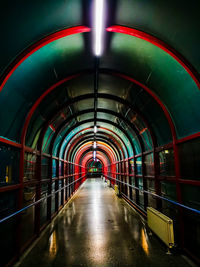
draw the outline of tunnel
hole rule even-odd
[[[147,221],[149,206],[173,221],[175,246],[171,249],[171,266],[190,266],[181,264],[183,260],[196,264],[200,263],[200,127],[200,54],[199,50],[200,38],[199,1],[159,0],[89,0],[23,1],[5,1],[1,3],[1,34],[0,99],[0,266],[12,266],[17,263],[36,241],[48,230],[53,243],[58,235],[54,230],[54,224],[65,213],[68,228],[73,205],[82,205],[87,215],[86,197],[98,205],[123,205],[118,208],[124,215],[127,231],[132,231],[128,221],[134,221],[132,216],[137,216],[142,224],[143,252],[147,255],[144,244],[144,237],[152,238],[155,243],[165,251],[165,246],[153,231],[153,237],[149,236]],[[120,239],[117,244],[111,242],[110,248],[120,253],[110,254],[115,263],[98,262],[94,251],[92,264],[83,261],[77,262],[71,258],[73,254],[72,245],[67,246],[71,261],[60,265],[52,259],[48,266],[159,266],[159,254],[156,260],[156,265],[151,261],[154,256],[148,258],[146,265],[138,265],[143,254],[138,252],[141,258],[136,262],[129,263],[123,256],[124,250],[120,246],[126,246],[129,254],[137,254],[127,234],[119,233]],[[96,222],[90,230],[95,232],[100,217],[95,216],[97,209],[93,211]],[[27,265],[22,261],[21,266],[33,266],[36,257],[32,256]],[[123,262],[114,260],[122,253]],[[106,217],[107,223],[113,224],[113,220]],[[106,194],[98,198],[101,189]],[[112,218],[112,207],[108,212]],[[180,263],[175,261],[180,257]],[[140,235],[139,231],[133,235]]]

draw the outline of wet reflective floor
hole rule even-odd
[[[150,236],[144,220],[122,199],[118,198],[115,194],[114,190],[108,187],[102,180],[98,179],[88,179],[82,186],[75,196],[66,206],[57,218],[45,232],[36,244],[21,262],[18,266],[28,266],[26,267],[36,266],[40,267],[47,266],[108,266],[116,266],[155,267],[160,266],[165,267],[181,267],[190,266],[181,255],[166,255],[167,248],[154,236]]]

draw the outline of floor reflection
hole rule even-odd
[[[105,220],[104,222],[105,214],[105,209],[102,209],[102,185],[98,183],[93,183],[90,198],[91,209],[89,213],[90,213],[89,220],[89,240],[90,246],[89,257],[92,258],[95,263],[98,264],[105,261],[106,257],[106,245],[105,224]]]
[[[56,256],[58,248],[57,241],[57,236],[56,231],[53,231],[53,232],[50,237],[49,240],[49,254],[51,258],[54,258]]]
[[[141,230],[141,244],[143,249],[147,256],[149,255],[149,249],[147,241],[147,237],[148,238],[143,228]]]
[[[142,267],[146,266],[151,267],[166,267],[170,266],[177,267],[189,267],[181,257],[176,258],[172,256],[168,257],[166,254],[166,249],[162,247],[156,238],[148,237],[146,230],[146,222],[130,207],[124,201],[116,196],[114,191],[103,183],[101,179],[88,179],[78,192],[64,209],[41,239],[21,265],[23,267],[30,267],[41,266],[39,267],[54,266],[64,267],[71,266],[106,267],[127,266]]]

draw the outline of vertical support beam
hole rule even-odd
[[[137,158],[135,154],[134,156],[134,167],[135,173],[134,171],[135,176],[134,174],[135,182],[135,187],[137,187],[138,189],[139,185],[137,175],[137,167],[136,162]],[[136,204],[139,205],[139,190],[135,189],[136,200]]]
[[[127,183],[127,177],[126,172],[127,174],[127,168],[125,159],[123,159],[123,164],[124,172],[123,170],[124,174],[124,182]],[[125,195],[128,196],[128,188],[126,184],[125,187]]]
[[[116,163],[113,163],[115,166],[116,173],[118,173],[119,172],[118,167],[118,163],[114,162]],[[120,183],[117,181],[115,181],[115,184],[118,185],[119,193],[120,191]],[[120,175],[116,174],[115,176],[116,179],[120,179],[119,178],[118,176]]]
[[[130,160],[126,159],[126,170],[127,176],[126,174],[127,179],[127,183],[130,185],[131,183],[130,170],[129,161]],[[128,194],[130,199],[133,199],[131,198],[132,196],[132,191],[130,186],[129,187],[128,185],[127,192]]]
[[[23,188],[24,170],[24,166],[25,148],[25,144],[23,143],[20,151],[20,155],[19,170],[20,170],[19,175],[19,181],[20,187],[18,193],[18,199],[17,208],[18,210],[22,209],[23,205]],[[16,230],[15,249],[17,258],[21,257],[20,256],[21,246],[22,245],[21,243],[22,225],[22,218],[20,213],[16,218]]]
[[[182,202],[181,188],[179,180],[181,178],[180,167],[179,154],[177,141],[176,136],[172,136],[174,137],[173,140],[174,159],[175,165],[176,184],[176,189],[177,199],[179,203],[183,203]],[[183,209],[180,207],[178,207],[179,213],[179,218],[180,234],[180,239],[181,247],[184,248],[184,228],[183,213]]]
[[[59,164],[61,163],[61,176],[64,176],[64,163],[61,159],[60,157],[61,145],[59,145],[58,151],[57,153]],[[65,205],[64,204],[64,189],[63,189],[62,189],[60,193],[61,202],[61,206]],[[63,188],[64,185],[64,180],[62,177],[61,182],[61,187]],[[58,170],[58,175],[59,180],[58,182],[60,186],[60,179],[59,168]],[[61,207],[58,207],[58,211],[59,209]]]
[[[64,175],[64,164],[65,166],[64,161],[61,161],[61,170],[62,174],[61,187],[63,188],[64,186],[64,177],[63,179]],[[64,206],[64,191],[65,189],[62,189],[61,192],[61,205]],[[60,161],[60,158],[59,159]]]
[[[55,191],[57,191],[59,187],[59,159],[56,159],[56,167],[57,165],[56,170],[56,177],[58,178],[55,182]],[[59,193],[58,191],[55,195],[55,212],[57,212],[58,214],[59,208]]]
[[[71,172],[72,174],[71,170],[72,168],[71,163],[70,161],[68,167],[69,165],[69,173],[68,182],[70,185],[71,181]],[[72,190],[71,191],[71,186],[69,186],[69,192],[68,190],[69,194],[69,198],[70,198]]]
[[[36,201],[40,199],[41,197],[41,184],[42,160],[42,152],[40,149],[40,153],[41,154],[37,155],[36,170],[36,177],[38,182],[36,186]],[[39,237],[40,229],[40,215],[41,203],[40,203],[35,206],[35,232]]]
[[[65,162],[65,170],[64,174],[65,178],[65,187],[68,183],[68,164],[66,160]],[[65,204],[67,202],[68,198],[68,187],[66,187],[65,190]]]
[[[129,184],[132,185],[132,178],[133,180],[132,176],[129,175],[132,174],[131,170],[131,166],[129,158],[128,160],[128,170],[129,180]],[[132,201],[133,200],[133,196],[132,191],[133,190],[132,187],[129,187],[129,197]]]
[[[71,164],[71,183],[75,180],[74,173],[74,166],[75,168],[73,161]],[[74,184],[72,184],[71,187],[71,195],[73,195],[74,191]]]
[[[122,174],[121,176],[122,170],[121,161],[119,161],[118,164],[119,180],[122,181],[123,181],[122,178]],[[123,186],[122,182],[121,184],[120,182],[120,192],[124,193]]]
[[[67,167],[66,169],[67,164],[65,160],[64,162],[63,173],[64,178],[64,182],[62,183],[64,183],[63,187],[65,185],[66,187],[66,171]],[[63,204],[65,204],[66,203],[67,191],[65,187],[63,191],[64,192],[64,196],[63,201],[64,201]]]
[[[70,176],[70,164],[68,161],[67,166],[67,186],[68,184],[69,186],[69,180],[70,182],[69,178],[70,180],[69,174]],[[70,194],[70,187],[68,186],[67,188],[67,194],[69,200]]]
[[[49,160],[48,175],[49,180],[50,178],[50,182],[48,184],[48,195],[51,194],[52,188],[52,171],[53,161],[52,154]],[[51,215],[52,199],[52,197],[49,197],[47,201],[47,220],[51,221],[52,216]]]
[[[155,146],[153,152],[154,163],[155,183],[155,192],[157,195],[161,195],[161,187],[160,182],[158,178],[160,174],[160,168],[159,157],[159,153],[155,151]],[[156,198],[156,209],[160,211],[162,210],[162,200],[158,198]]]
[[[71,164],[71,175],[70,180],[71,178],[70,182],[71,184],[74,180],[74,165],[72,161]],[[71,187],[71,192],[70,196],[73,195],[74,190],[73,186],[74,188],[73,184],[69,187]]]
[[[145,160],[145,156],[143,152],[142,153],[142,157],[141,155],[142,159],[142,172],[143,186],[143,190],[147,191],[147,181],[145,177],[146,175],[146,171]],[[146,211],[148,204],[148,195],[147,193],[143,193],[144,201],[144,208]]]
[[[73,165],[73,181],[72,179],[73,183],[75,180],[76,176],[75,178],[76,167],[74,162]],[[75,191],[75,184],[74,182],[73,185],[72,184],[73,188],[73,194]]]

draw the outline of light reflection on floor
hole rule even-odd
[[[161,245],[155,237],[148,237],[145,223],[135,211],[127,205],[124,200],[117,198],[113,190],[105,185],[101,179],[89,179],[81,188],[50,227],[47,232],[21,264],[22,267],[37,267],[55,266],[64,267],[73,266],[104,267],[128,266],[141,267],[145,266],[150,267],[166,267],[170,266],[177,267],[181,266],[186,267],[190,266],[180,257],[166,256],[166,247]]]
[[[90,249],[89,253],[90,257],[91,258],[98,264],[105,261],[107,255],[106,254],[106,240],[105,229],[104,216],[104,210],[102,210],[102,209],[101,188],[98,183],[94,183],[92,188],[93,188],[92,192],[91,193],[90,198],[92,202],[91,209],[91,216],[89,216],[89,225],[90,229],[89,234]]]
[[[53,232],[50,237],[49,240],[49,254],[51,258],[54,258],[56,256],[57,252],[57,240],[56,231],[53,231]]]
[[[141,244],[143,249],[147,256],[149,255],[149,249],[147,241],[147,237],[145,233],[143,227],[141,230]]]

